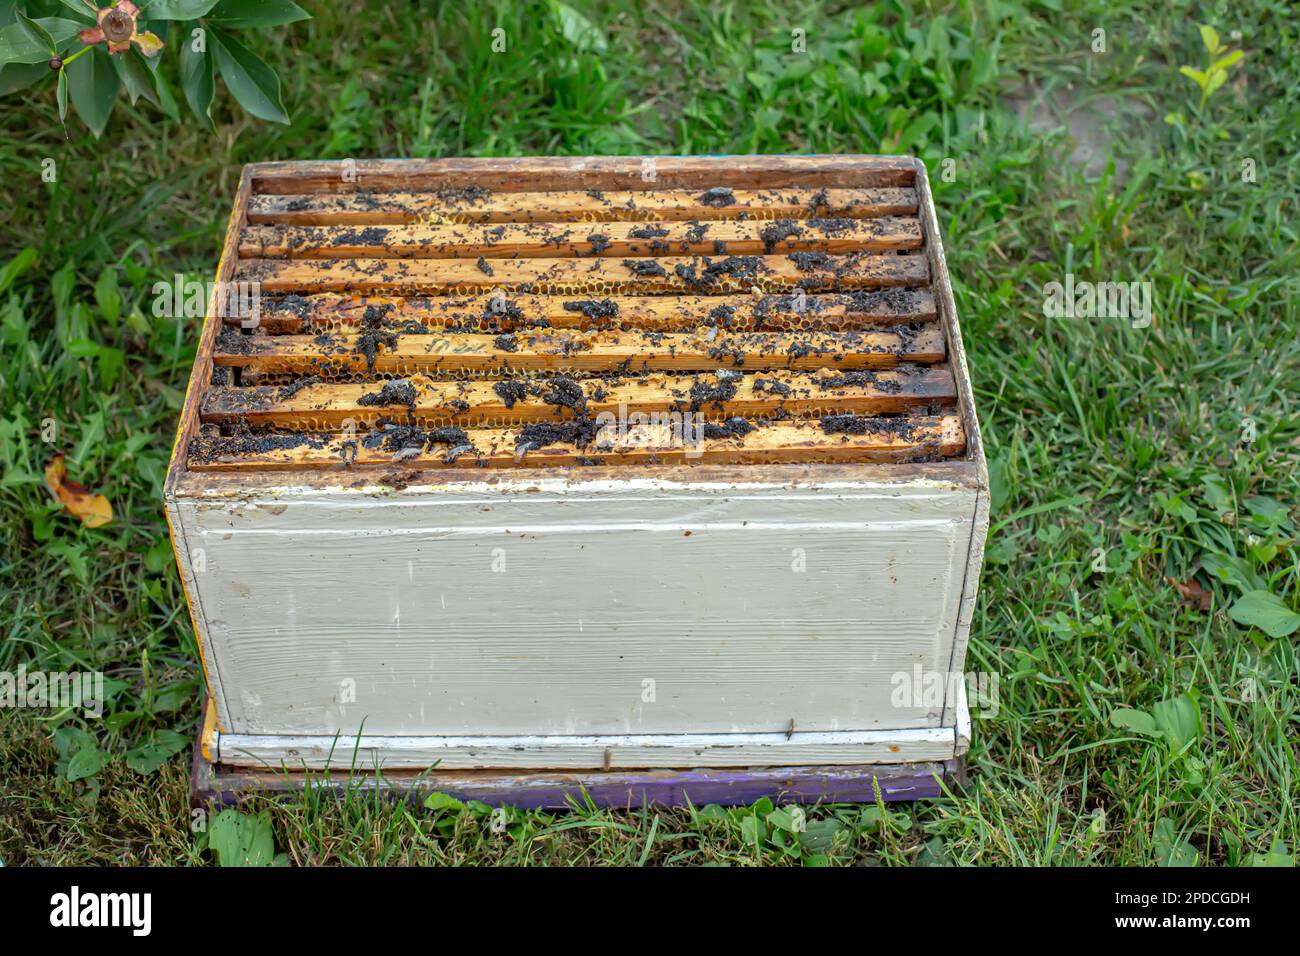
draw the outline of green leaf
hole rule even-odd
[[[990,510],[993,515],[1001,514],[1010,497],[1010,472],[1008,456],[1004,453],[990,458],[987,463],[989,480]]]
[[[1163,867],[1187,867],[1196,866],[1198,862],[1198,855],[1194,847],[1187,841],[1179,838],[1173,822],[1169,818],[1165,817],[1158,820],[1153,830],[1157,864]]]
[[[936,836],[925,842],[916,858],[916,865],[932,867],[952,865],[944,844],[941,838]]]
[[[1289,868],[1295,866],[1295,860],[1285,844],[1280,838],[1275,838],[1272,843],[1268,853],[1253,853],[1248,859],[1247,865],[1254,867],[1268,867]]]
[[[1205,89],[1205,94],[1207,97],[1211,95],[1225,83],[1228,77],[1227,73],[1223,71],[1216,71],[1212,70],[1209,77],[1209,81]]]
[[[33,64],[46,62],[60,51],[66,48],[85,25],[75,21],[63,18],[47,18],[31,19],[16,10],[17,16],[15,22],[0,30],[0,64]]]
[[[155,20],[192,20],[205,15],[216,5],[217,0],[141,0],[137,4],[144,19]]]
[[[1202,88],[1207,84],[1207,77],[1205,73],[1188,66],[1183,66],[1179,68],[1181,74],[1188,77],[1198,84]]]
[[[835,835],[843,828],[843,823],[833,818],[808,822],[803,832],[799,834],[799,842],[804,849],[814,853],[824,853],[833,848]],[[812,864],[806,861],[806,865]]]
[[[465,804],[461,801],[441,792],[433,792],[425,800],[423,805],[426,809],[435,810],[451,810],[459,812],[465,810]]]
[[[17,279],[31,268],[37,260],[37,250],[32,247],[26,247],[0,269],[0,293],[4,293]]]
[[[194,114],[210,132],[214,132],[211,110],[215,89],[213,57],[206,47],[202,53],[193,50],[193,30],[201,29],[196,21],[189,21],[180,27],[184,36],[180,44],[180,74],[183,92]]]
[[[64,725],[55,730],[53,736],[53,742],[57,753],[63,758],[70,758],[80,750],[94,747],[94,738],[85,731],[77,727]]]
[[[57,53],[57,46],[49,31],[34,20],[28,17],[25,12],[15,9],[15,27],[19,28],[30,41],[42,47],[48,52],[48,56],[53,58]]]
[[[242,850],[240,837],[241,827],[241,814],[235,810],[224,810],[214,817],[208,829],[208,846],[216,856],[219,866],[237,866],[242,864]]]
[[[107,124],[120,88],[120,80],[109,55],[102,48],[96,47],[88,53],[79,57],[66,66],[64,71],[68,74],[72,105],[82,120],[98,139]]]
[[[125,355],[121,349],[105,345],[86,339],[76,339],[67,344],[69,354],[81,358],[93,358],[96,363],[96,372],[105,387],[111,389],[122,369]]]
[[[64,539],[50,541],[46,546],[47,550],[61,559],[71,570],[75,578],[84,583],[88,581],[89,567],[84,547],[79,543]]]
[[[116,323],[120,315],[121,309],[121,298],[116,270],[109,266],[100,273],[95,285],[95,298],[101,312],[110,323]]]
[[[1208,25],[1201,25],[1199,29],[1204,44],[1208,52],[1212,55],[1216,53],[1220,48],[1220,40],[1219,36],[1213,27]]]
[[[1260,519],[1267,526],[1271,528],[1279,528],[1289,522],[1289,511],[1287,507],[1275,499],[1267,496],[1253,496],[1244,500],[1244,505],[1251,514]]]
[[[61,69],[58,74],[56,89],[56,97],[60,121],[66,128],[66,120],[68,109],[68,84],[66,71]]]
[[[1152,716],[1143,711],[1127,708],[1118,708],[1110,713],[1110,723],[1119,728],[1149,736],[1155,736],[1159,733],[1155,721]]]
[[[1163,735],[1168,742],[1171,750],[1180,750],[1190,742],[1198,740],[1201,734],[1199,710],[1194,700],[1184,695],[1176,698],[1161,701],[1154,706],[1151,717],[1157,730]]]
[[[795,810],[783,806],[774,810],[766,816],[766,822],[775,829],[788,832],[796,832],[798,817]]]
[[[133,106],[141,96],[161,109],[161,104],[155,91],[154,76],[145,63],[144,59],[135,48],[123,54],[110,55],[110,59],[126,89]]]
[[[560,0],[551,0],[550,8],[562,35],[581,52],[606,53],[608,45],[605,35],[581,13]]]
[[[252,115],[262,119],[287,125],[290,121],[281,102],[279,80],[273,69],[229,34],[214,27],[209,27],[209,38],[216,64],[227,87],[236,100]]]
[[[67,780],[73,782],[90,777],[99,772],[106,762],[106,756],[92,743],[88,743],[75,753],[69,761],[65,774]]]
[[[1220,70],[1225,71],[1238,62],[1244,55],[1243,51],[1238,50],[1232,52],[1217,60],[1210,67],[1210,71]]]
[[[95,5],[84,0],[60,0],[61,4],[70,12],[84,19],[86,25],[92,25],[96,23],[96,12]]]
[[[212,820],[208,833],[208,846],[216,854],[219,865],[224,867],[239,866],[260,866],[279,865],[274,850],[273,836],[268,811],[263,811],[254,818],[237,810],[229,809],[221,812]]]
[[[189,739],[173,731],[164,729],[156,732],[150,740],[128,751],[125,756],[125,761],[129,769],[139,774],[150,774],[155,772],[172,757],[189,747]]]
[[[170,118],[179,120],[179,111],[174,97],[167,81],[159,71],[158,67],[162,59],[159,55],[151,58],[140,56],[141,61],[148,67],[154,90],[160,109]],[[132,52],[138,55],[138,50]]]
[[[310,14],[291,0],[219,0],[207,18],[212,24],[228,29],[238,29],[277,26],[310,19]]]
[[[1235,508],[1232,492],[1223,476],[1210,474],[1203,477],[1202,481],[1205,497],[1216,517],[1226,512],[1232,512]]]
[[[1176,494],[1171,496],[1156,495],[1156,504],[1167,514],[1180,518],[1184,522],[1190,523],[1196,520],[1196,510],[1185,502],[1180,495]]]
[[[857,822],[857,826],[862,830],[869,833],[883,832],[891,829],[900,833],[905,831],[911,826],[911,819],[907,813],[894,813],[875,804],[861,808]]]
[[[1282,638],[1296,631],[1300,626],[1300,615],[1288,608],[1281,598],[1265,590],[1252,590],[1243,594],[1229,610],[1229,616],[1236,622],[1243,625],[1256,627],[1272,638]]]
[[[9,63],[0,67],[0,97],[26,88],[47,75],[50,71],[46,61],[32,64]]]
[[[1242,591],[1264,588],[1265,583],[1253,569],[1247,561],[1239,557],[1216,553],[1207,553],[1200,558],[1200,565],[1212,576]]]
[[[197,698],[196,687],[192,681],[180,681],[160,687],[152,696],[150,703],[149,712],[155,714],[174,713]],[[171,554],[169,542],[163,541],[167,548],[166,562],[169,566],[174,559]]]

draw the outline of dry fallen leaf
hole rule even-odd
[[[1186,605],[1197,608],[1204,612],[1210,609],[1212,602],[1212,594],[1201,586],[1195,579],[1184,582],[1179,582],[1166,576],[1166,582],[1178,591]]]
[[[83,486],[66,479],[66,467],[65,456],[61,453],[55,455],[45,469],[45,475],[48,486],[67,510],[76,516],[88,527],[93,528],[103,526],[112,520],[112,505],[105,496],[93,494]]]

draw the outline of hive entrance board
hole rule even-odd
[[[808,779],[808,799],[867,792],[887,776],[904,795],[965,752],[970,729],[960,683],[899,702],[898,674],[961,674],[988,518],[987,478],[960,335],[924,166],[904,157],[466,159],[255,164],[244,169],[217,276],[234,307],[257,301],[252,314],[210,302],[164,492],[211,699],[202,753],[221,767],[381,765],[388,770],[509,771],[511,789],[526,775],[563,767],[590,793],[660,786],[696,798],[694,771],[718,767],[733,794]]]
[[[354,177],[340,164],[263,164],[245,181],[228,249],[224,281],[256,284],[257,314],[232,310],[199,359],[211,371],[199,384],[197,425],[186,441],[186,466],[192,471],[491,468],[932,461],[964,455],[966,442],[945,330],[938,320],[914,160],[885,157],[724,159],[598,160],[475,160],[364,164]]]

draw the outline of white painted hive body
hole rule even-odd
[[[211,694],[210,758],[232,766],[587,769],[859,765],[951,760],[966,750],[968,719],[959,680],[938,700],[913,695],[915,676],[961,673],[987,523],[987,478],[953,303],[924,169],[910,159],[875,157],[656,159],[651,181],[641,159],[388,161],[359,164],[351,181],[329,163],[261,164],[245,171],[218,279],[260,282],[261,323],[208,316],[167,487],[167,508]],[[717,434],[690,452],[677,445],[519,445],[528,422],[572,421],[620,387],[635,402],[732,375],[745,379],[726,400],[691,404],[716,426],[743,417],[752,430]],[[851,355],[786,347],[808,327],[764,318],[763,298],[800,292],[814,299],[812,334],[848,336]],[[624,317],[616,328],[586,325],[561,269],[593,269]],[[738,273],[709,286],[694,278],[720,258],[695,243],[710,231],[723,236]],[[774,394],[756,381],[844,375],[854,384]],[[547,375],[579,381],[591,407],[565,410],[547,389]],[[540,386],[502,409],[482,387],[509,375]],[[701,318],[710,304],[734,301],[743,332]],[[510,250],[495,250],[492,229],[524,222]],[[684,262],[698,270],[650,275],[637,261]],[[441,427],[463,427],[470,452],[431,436]],[[648,210],[637,220],[608,194],[632,192]],[[518,322],[466,332],[464,314]],[[427,207],[441,202],[463,208],[453,227]],[[563,203],[601,195],[596,215]],[[859,424],[838,431],[823,422],[846,414]],[[830,265],[790,255],[824,248]],[[377,397],[385,382],[415,391]],[[730,342],[757,358],[737,364]],[[697,231],[676,247],[678,226]]]

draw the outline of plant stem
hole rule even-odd
[[[93,48],[93,45],[87,45],[66,59],[62,60],[62,65],[60,69],[65,69],[68,64],[72,62],[85,53]]]

